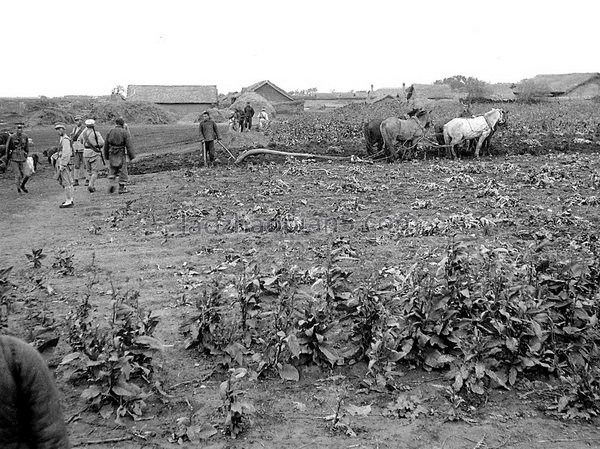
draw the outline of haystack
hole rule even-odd
[[[261,95],[254,92],[245,92],[239,96],[235,102],[228,109],[234,110],[237,108],[243,110],[247,102],[250,102],[250,104],[254,109],[257,117],[262,108],[264,107],[269,115],[271,117],[275,115],[275,109],[271,103]]]

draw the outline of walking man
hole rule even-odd
[[[103,155],[109,166],[109,193],[114,193],[118,184],[118,194],[128,193],[126,186],[128,181],[127,162],[127,156],[131,161],[136,157],[133,148],[129,131],[124,129],[124,120],[118,117],[115,122],[116,126],[110,130],[104,142]]]
[[[16,132],[8,137],[6,145],[6,156],[7,160],[6,165],[8,166],[11,161],[13,166],[15,182],[19,193],[23,192],[27,193],[28,191],[23,183],[25,176],[25,166],[29,151],[28,143],[29,139],[27,135],[23,133],[24,123],[16,123]]]
[[[100,132],[95,130],[95,122],[92,118],[85,121],[86,128],[81,134],[79,138],[81,144],[83,145],[84,151],[83,150],[84,165],[86,172],[86,184],[90,193],[95,193],[95,185],[98,175],[98,171],[101,160],[104,161],[101,153],[104,145],[104,140],[101,135]]]
[[[74,168],[74,179],[73,186],[79,186],[79,179],[83,173],[83,153],[84,149],[83,145],[79,140],[80,135],[85,129],[81,116],[75,116],[75,125],[69,137],[70,137],[73,146]]]
[[[55,127],[59,135],[59,141],[56,165],[57,172],[56,177],[60,185],[64,188],[67,200],[58,207],[63,208],[71,208],[74,206],[73,197],[73,182],[71,174],[71,169],[72,147],[70,137],[66,134],[65,125],[58,123]]]
[[[202,115],[202,120],[199,126],[199,133],[201,141],[208,156],[209,160],[209,166],[214,166],[215,156],[214,144],[214,140],[220,141],[220,137],[216,123],[211,119],[208,111],[204,111]]]
[[[254,109],[252,107],[248,101],[244,109],[245,123],[245,128],[249,130],[251,130],[252,124],[252,119],[255,113]]]

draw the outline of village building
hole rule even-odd
[[[127,88],[127,101],[151,102],[158,105],[180,117],[184,116],[191,113],[198,113],[218,105],[218,93],[216,85],[129,85]]]
[[[486,85],[483,91],[482,96],[482,100],[494,102],[512,102],[516,100],[516,96],[514,92],[515,85],[511,83],[495,83]]]
[[[251,85],[242,89],[242,93],[248,92],[252,92],[256,93],[260,95],[272,104],[283,103],[287,102],[294,101],[294,98],[285,91],[274,84],[268,80],[264,80]]]
[[[234,102],[243,96],[249,94],[256,94],[263,98],[271,105],[277,113],[298,113],[304,111],[304,101],[293,97],[287,92],[270,81],[268,80],[264,80],[243,88],[239,94],[233,94],[231,98]]]
[[[594,72],[592,73],[551,74],[541,74],[529,79],[523,80],[522,85],[536,86],[536,88],[539,92],[543,92],[546,96],[563,99],[590,99],[600,97],[600,73]],[[520,92],[517,87],[517,94]]]
[[[304,109],[307,110],[332,109],[348,105],[354,103],[365,103],[367,100],[367,91],[351,91],[349,92],[332,92],[328,93],[324,92],[316,92],[310,95],[306,95],[299,97],[304,100]]]

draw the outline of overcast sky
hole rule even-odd
[[[0,41],[5,49],[0,80],[0,96],[108,95],[114,86],[127,84],[204,85],[215,84],[221,94],[267,79],[288,91],[316,87],[320,91],[368,90],[372,83],[375,88],[400,86],[404,83],[426,83],[457,74],[476,77],[486,82],[515,82],[542,73],[600,72],[600,55],[595,2],[581,0],[537,2],[524,0],[485,1],[433,0],[394,1],[372,0],[304,0],[293,2],[281,0],[147,1],[128,0],[76,1],[11,0],[3,3]]]

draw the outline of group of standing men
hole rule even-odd
[[[126,185],[128,181],[127,161],[135,158],[130,133],[121,117],[115,121],[116,127],[110,130],[105,140],[95,128],[95,121],[91,119],[86,120],[85,124],[80,116],[77,116],[71,133],[67,134],[65,125],[61,123],[55,125],[59,138],[58,151],[52,156],[56,169],[56,179],[65,190],[67,200],[58,207],[63,208],[70,208],[74,206],[73,197],[74,187],[79,185],[79,180],[85,176],[85,184],[91,194],[96,191],[95,185],[101,161],[103,166],[108,163],[109,193],[114,193],[117,189],[118,182],[118,193],[127,193]],[[70,173],[73,166],[73,174]]]
[[[243,109],[245,110],[235,109],[235,110],[230,118],[230,129],[241,132],[252,129],[252,121],[255,114],[255,110],[248,101]],[[258,116],[259,120],[259,130],[263,130],[267,127],[269,120],[268,114],[264,106]]]

